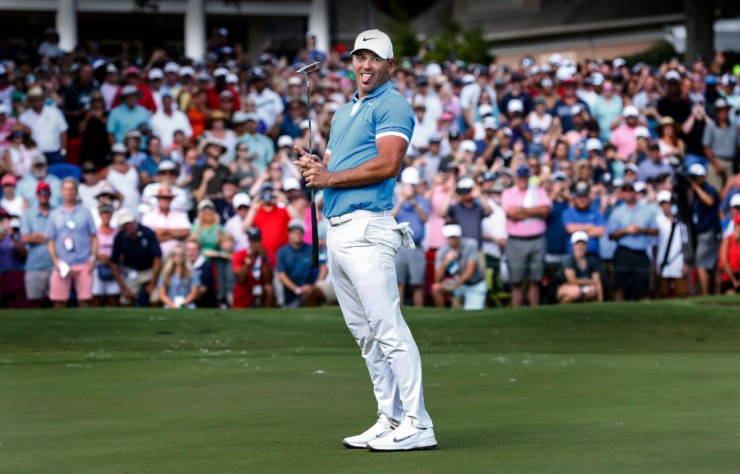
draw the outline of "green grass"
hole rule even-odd
[[[137,310],[4,311],[0,313],[0,472],[97,472],[128,473],[151,472],[453,472],[592,473],[615,472],[737,472],[740,461],[740,299],[719,298],[684,301],[575,306],[468,313],[427,309],[404,311],[423,355],[426,399],[440,447],[436,451],[405,453],[372,453],[342,448],[341,438],[362,431],[374,421],[375,406],[365,366],[337,308],[240,312]]]

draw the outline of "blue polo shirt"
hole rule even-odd
[[[328,171],[337,172],[355,168],[378,155],[376,139],[390,135],[401,136],[409,142],[414,130],[414,115],[411,106],[401,94],[392,88],[389,80],[364,98],[360,99],[357,91],[351,102],[343,106],[335,113],[332,123],[327,151],[330,155]],[[325,188],[324,193],[324,203],[323,212],[326,217],[334,217],[357,210],[380,211],[393,209],[393,192],[396,181],[394,177],[371,185],[353,188]]]
[[[311,266],[312,254],[312,247],[302,241],[300,248],[297,249],[288,244],[279,249],[277,256],[277,272],[284,272],[289,279],[299,287],[305,284],[311,284],[315,282],[317,273]],[[284,296],[287,305],[299,296],[287,289]]]
[[[591,206],[584,213],[573,206],[563,211],[562,218],[563,227],[569,224],[591,224],[595,226],[605,226],[605,219],[603,215],[598,209]],[[597,255],[599,254],[599,239],[590,237],[587,246],[587,253]],[[569,237],[566,241],[566,248],[568,253],[572,253],[572,247]]]
[[[90,236],[97,236],[97,231],[91,213],[82,204],[77,204],[73,209],[69,210],[62,206],[52,211],[49,217],[45,232],[45,239],[54,241],[56,253],[58,258],[70,265],[77,265],[89,262],[92,255],[92,249],[90,243]]]
[[[397,222],[408,222],[411,229],[414,233],[413,239],[416,245],[419,246],[425,235],[425,225],[415,208],[410,202],[406,201],[401,205],[396,218]],[[430,201],[420,195],[415,195],[414,198],[420,208],[429,216],[431,211]],[[397,202],[397,198],[395,198],[393,202]]]
[[[116,264],[122,264],[127,268],[131,268],[139,271],[153,269],[154,258],[162,258],[162,253],[156,235],[150,228],[139,224],[132,240],[122,231],[117,233],[114,239],[111,261]]]
[[[655,211],[649,206],[638,203],[632,208],[628,207],[625,202],[614,209],[607,222],[607,235],[634,224],[642,228],[656,228],[655,215]],[[618,245],[637,251],[643,251],[647,250],[650,244],[648,235],[642,234],[636,235],[626,235],[618,240]]]
[[[26,247],[28,252],[25,264],[25,270],[30,271],[46,270],[53,267],[53,262],[49,253],[47,242],[35,244],[27,244]],[[45,232],[51,211],[46,215],[42,215],[37,204],[22,216],[20,230],[22,235],[26,235],[39,232]]]
[[[124,143],[126,133],[137,128],[143,123],[149,126],[150,122],[150,116],[148,110],[139,105],[135,105],[133,109],[129,109],[126,104],[121,104],[111,110],[107,124],[107,132],[113,135],[117,143]],[[146,137],[142,137],[142,147],[145,146]]]

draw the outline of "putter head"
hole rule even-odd
[[[320,69],[320,62],[315,62],[310,64],[309,64],[299,69],[297,72],[303,74],[306,76],[310,73]]]

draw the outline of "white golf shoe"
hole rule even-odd
[[[343,441],[343,445],[348,448],[354,448],[367,449],[369,441],[381,438],[392,432],[396,425],[389,420],[384,414],[379,414],[378,420],[374,425],[364,432],[358,435],[345,438]]]
[[[418,428],[414,426],[409,418],[405,418],[401,424],[394,430],[382,437],[368,442],[368,447],[370,451],[396,451],[427,450],[434,449],[438,446],[435,438],[433,428]]]

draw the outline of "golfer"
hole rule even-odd
[[[432,422],[424,406],[421,361],[417,346],[401,313],[394,257],[402,244],[413,248],[413,233],[406,223],[398,224],[391,215],[394,184],[414,129],[414,115],[411,107],[402,95],[391,87],[390,77],[395,65],[391,41],[384,32],[369,29],[357,37],[352,55],[358,89],[352,101],[338,109],[333,118],[328,146],[322,162],[299,147],[295,149],[300,158],[295,163],[302,171],[308,186],[325,189],[323,211],[329,222],[327,241],[329,273],[347,325],[358,344],[368,367],[378,405],[379,420],[364,433],[343,439],[343,444],[349,448],[368,448],[373,451],[400,451],[430,449],[437,447]]]

